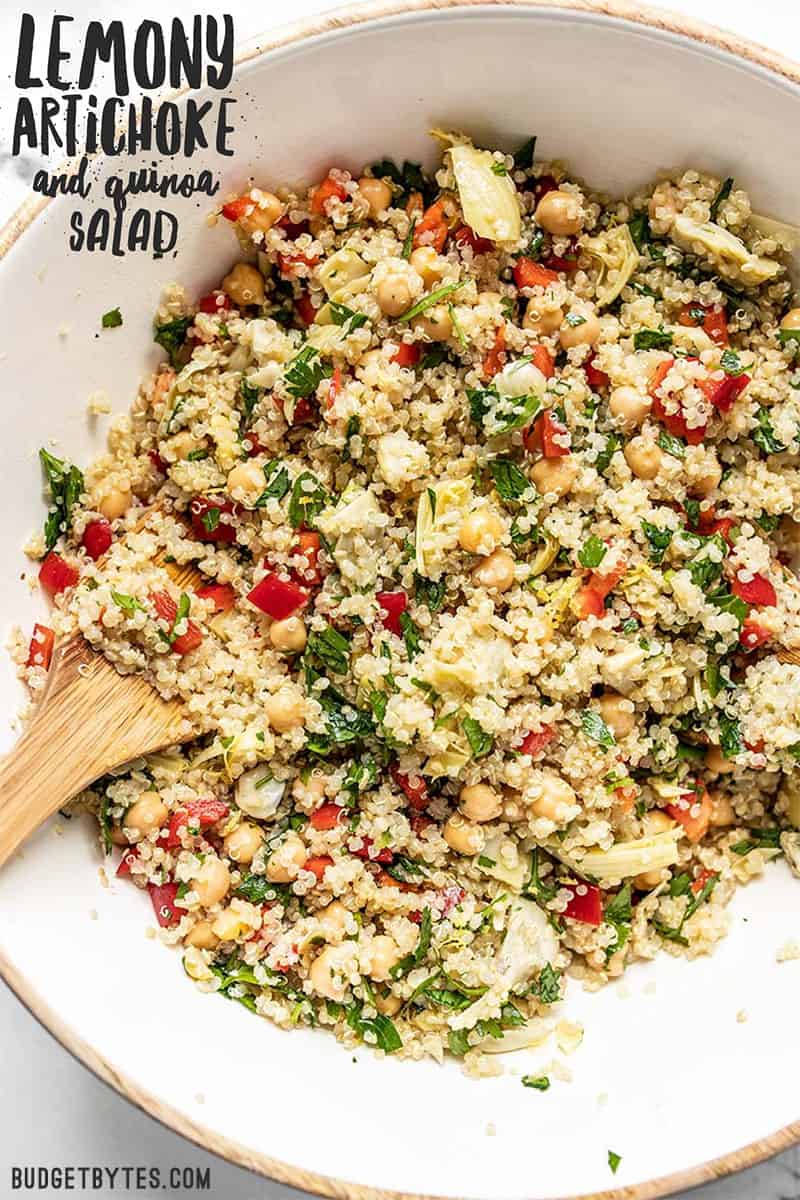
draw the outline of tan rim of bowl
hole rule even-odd
[[[338,8],[308,21],[296,22],[254,42],[236,58],[239,66],[279,48],[292,45],[312,36],[348,29],[383,17],[492,4],[502,7],[563,10],[622,19],[665,33],[682,36],[713,50],[721,50],[800,86],[800,65],[762,46],[702,22],[669,11],[640,6],[625,0],[372,0],[368,3]],[[0,953],[0,975],[33,1016],[73,1055],[109,1086],[155,1119],[205,1149],[230,1162],[301,1190],[345,1200],[435,1200],[439,1198],[375,1188],[310,1172],[259,1153],[226,1138],[193,1121],[142,1088],[84,1041],[50,1008],[4,954]],[[723,1156],[670,1175],[635,1185],[588,1194],[568,1200],[651,1200],[706,1183],[754,1165],[800,1142],[800,1119],[769,1135]],[[31,193],[0,231],[0,261],[50,201]]]

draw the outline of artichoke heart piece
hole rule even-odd
[[[344,247],[330,256],[319,269],[318,276],[329,298],[337,302],[342,302],[348,297],[366,288],[370,271],[368,264],[353,250]],[[319,314],[316,319],[319,324]]]
[[[465,223],[479,236],[501,244],[516,243],[521,233],[521,215],[516,189],[512,179],[490,152],[465,144],[451,146],[449,152]]]
[[[583,247],[599,265],[599,270],[595,285],[598,305],[605,308],[616,299],[639,266],[640,256],[626,223],[612,228],[584,242]]]
[[[759,214],[752,213],[749,221],[750,227],[762,236],[775,240],[787,251],[792,252],[800,248],[800,227],[792,224]]]
[[[592,849],[581,855],[566,855],[561,852],[559,845],[548,845],[549,852],[578,874],[605,883],[635,876],[647,872],[674,865],[678,860],[677,844],[681,834],[681,828],[677,825],[672,829],[653,835],[615,844],[608,850]]]
[[[476,868],[498,880],[516,893],[521,893],[530,874],[531,864],[530,854],[520,848],[517,842],[502,835],[495,835],[487,840],[482,851],[475,859]]]
[[[457,524],[460,520],[460,515],[466,508],[472,495],[472,483],[470,478],[439,482],[421,494],[418,505],[415,539],[415,554],[417,571],[424,577],[439,577],[436,565],[439,538],[448,543],[440,548],[444,551],[455,547],[457,536]],[[445,533],[451,533],[453,537],[448,540]],[[433,575],[431,571],[437,571],[437,575]]]
[[[742,240],[713,222],[698,224],[683,214],[678,214],[673,224],[672,234],[675,241],[694,253],[704,255],[720,266],[734,272],[746,285],[756,286],[776,277],[783,269],[779,263],[752,253]]]

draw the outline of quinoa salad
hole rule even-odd
[[[230,227],[232,267],[214,290],[198,299],[170,287],[154,319],[163,362],[110,432],[107,451],[85,471],[42,449],[51,502],[44,529],[28,545],[53,614],[15,647],[33,702],[44,684],[55,639],[79,632],[123,673],[140,673],[186,710],[187,741],[124,766],[76,800],[96,815],[110,871],[149,895],[162,940],[180,948],[184,970],[202,991],[219,993],[284,1027],[323,1027],[346,1043],[411,1058],[457,1056],[472,1075],[498,1071],[496,1052],[541,1044],[554,1029],[562,1050],[577,1046],[581,1030],[559,1015],[568,977],[592,989],[656,954],[703,956],[725,935],[730,895],[779,857],[800,874],[800,587],[792,569],[800,555],[800,319],[787,269],[799,231],[755,212],[737,183],[690,170],[660,178],[625,201],[597,194],[559,162],[539,163],[532,138],[514,154],[476,148],[467,136],[436,131],[441,154],[434,174],[386,159],[353,176],[336,167],[307,191],[249,189],[211,218]],[[197,575],[192,586],[174,580],[189,565]],[[116,309],[101,324],[124,324]]]

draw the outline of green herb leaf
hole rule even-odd
[[[628,226],[631,237],[638,251],[641,253],[645,245],[651,241],[651,234],[648,214],[646,210],[642,210],[634,215],[628,222]]]
[[[491,169],[495,175],[502,176],[508,176],[508,171],[504,163],[497,161],[493,161]]]
[[[399,622],[403,637],[407,654],[411,661],[420,650],[421,644],[419,632],[413,620],[408,612],[404,610],[399,617]]]
[[[757,418],[757,426],[751,435],[753,441],[763,453],[768,455],[782,453],[787,448],[776,438],[768,408],[761,406],[758,411]]]
[[[102,328],[115,328],[123,325],[123,319],[119,306],[103,314],[101,320],[101,324]]]
[[[749,610],[747,603],[732,594],[723,588],[708,595],[708,600],[722,611],[734,615],[738,620],[740,627],[746,618]]]
[[[307,343],[284,369],[284,383],[287,393],[296,399],[308,397],[313,394],[322,380],[332,376],[332,367],[322,360],[318,350]]]
[[[622,1160],[621,1156],[612,1150],[608,1150],[608,1164],[613,1174],[614,1173],[615,1175]]]
[[[669,528],[662,529],[647,521],[642,519],[641,526],[650,547],[649,554],[650,561],[657,565],[661,563],[672,538],[672,532]]]
[[[673,335],[668,331],[661,329],[644,329],[636,332],[634,336],[634,350],[669,349],[673,343]]]
[[[278,459],[272,459],[264,467],[266,486],[256,502],[254,507],[258,509],[266,506],[271,499],[282,500],[290,489],[289,473],[285,465]]]
[[[129,617],[133,615],[136,610],[144,611],[143,607],[135,597],[111,589],[111,597],[113,602]]]
[[[732,851],[738,855],[744,855],[755,849],[779,849],[781,829],[777,827],[771,828],[752,828],[748,830],[749,835],[748,839],[735,844],[731,847]]]
[[[170,364],[175,368],[180,367],[185,359],[184,349],[188,330],[193,322],[193,317],[186,316],[176,318],[161,325],[155,326],[154,341],[166,351]]]
[[[734,182],[733,177],[728,177],[722,183],[710,207],[710,222],[716,222],[719,214],[720,207],[729,198]]]
[[[529,170],[533,165],[536,147],[537,137],[534,135],[526,140],[515,152],[513,156],[515,168],[521,170]]]
[[[418,941],[414,950],[402,958],[391,970],[391,976],[394,980],[401,978],[423,962],[430,948],[432,933],[432,913],[430,908],[426,907],[423,911],[420,923],[420,931]]]
[[[530,991],[544,1004],[552,1004],[558,1002],[561,997],[561,974],[547,962],[539,973],[538,978]]]
[[[534,394],[518,397],[500,396],[495,388],[467,389],[471,418],[475,424],[485,429],[487,416],[492,415],[491,437],[497,437],[524,427],[528,424],[540,408],[541,400]]]
[[[396,318],[398,323],[407,323],[437,304],[463,286],[465,281],[455,281],[444,285],[423,297],[404,313]]]
[[[578,553],[578,560],[581,565],[588,569],[594,569],[601,563],[607,551],[607,548],[603,540],[596,535],[592,534],[584,544]]]
[[[331,300],[328,306],[333,323],[342,328],[342,336],[346,336],[367,324],[368,319],[366,315],[356,311],[343,304]]]
[[[70,532],[73,509],[84,489],[84,480],[82,472],[77,467],[57,458],[43,448],[39,451],[40,461],[48,482],[51,504],[44,526],[46,551],[51,551],[61,533]]]
[[[443,578],[437,581],[426,578],[415,572],[414,576],[415,598],[417,604],[424,604],[432,614],[438,612],[444,601],[446,590],[446,580]]]
[[[293,486],[288,511],[289,521],[293,528],[298,528],[304,524],[312,529],[316,518],[329,501],[328,493],[314,474],[308,471],[304,471],[296,479]]]
[[[511,502],[518,500],[532,485],[527,477],[512,460],[505,458],[497,458],[489,461],[489,467],[496,490],[503,500]]]
[[[462,729],[469,743],[473,758],[478,759],[487,755],[492,751],[494,744],[494,739],[492,735],[486,732],[475,718],[467,717],[462,721]]]
[[[744,750],[744,744],[739,720],[728,716],[725,712],[720,712],[718,718],[720,733],[720,747],[725,758],[734,758]]]
[[[725,374],[733,377],[737,377],[743,374],[745,369],[742,364],[737,353],[729,347],[723,350],[720,361],[720,365]]]
[[[314,657],[328,670],[336,674],[345,674],[349,669],[350,641],[329,624],[322,632],[313,631],[309,634],[305,653]]]
[[[658,433],[657,443],[659,447],[672,456],[680,459],[684,459],[686,454],[686,445],[684,441],[663,429]]]
[[[410,222],[408,232],[404,240],[401,254],[405,260],[409,260],[413,249],[414,239],[414,235],[417,223],[417,218],[413,217]]]
[[[580,714],[582,731],[585,735],[605,749],[610,749],[616,744],[614,735],[600,714],[596,709],[586,708]]]
[[[550,1089],[550,1081],[549,1077],[545,1075],[540,1076],[524,1075],[521,1078],[522,1085],[527,1088],[534,1089],[542,1092]]]
[[[249,425],[257,402],[261,393],[261,389],[250,384],[243,378],[240,384],[240,393],[242,401],[242,416],[240,424],[240,431],[244,432]]]
[[[595,467],[599,474],[604,474],[608,468],[614,455],[622,446],[622,438],[618,435],[612,432],[607,438],[604,447],[599,453],[595,462]]]

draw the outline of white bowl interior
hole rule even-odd
[[[517,1076],[553,1059],[554,1047],[515,1058],[514,1073],[489,1082],[468,1082],[456,1067],[378,1061],[364,1049],[353,1056],[327,1037],[304,1031],[288,1036],[223,999],[201,995],[184,979],[178,956],[144,936],[152,918],[147,898],[123,882],[101,887],[99,852],[85,822],[61,820],[41,833],[0,876],[0,951],[70,1027],[135,1084],[216,1133],[293,1166],[374,1187],[457,1196],[548,1198],[633,1184],[685,1169],[763,1137],[796,1118],[800,1041],[785,1034],[795,1026],[798,964],[776,965],[775,949],[796,932],[796,897],[782,865],[735,899],[730,937],[714,957],[691,964],[668,957],[630,971],[623,984],[589,996],[572,985],[565,1014],[586,1024],[584,1044],[568,1061],[574,1079],[543,1094],[523,1089]],[[762,212],[800,220],[795,144],[799,89],[764,70],[687,39],[588,14],[488,7],[403,15],[300,42],[242,66],[235,81],[235,158],[191,160],[220,172],[222,197],[247,181],[314,180],[332,163],[354,168],[381,156],[433,159],[426,131],[432,124],[462,127],[483,142],[511,147],[536,132],[539,155],[566,158],[583,177],[612,191],[629,190],[661,168],[692,164],[737,177]],[[81,463],[100,445],[106,423],[86,418],[87,395],[102,388],[118,411],[128,406],[140,376],[158,358],[151,346],[151,317],[162,286],[178,278],[200,293],[215,283],[236,255],[229,228],[207,229],[208,202],[167,202],[182,220],[181,239],[173,259],[68,252],[69,200],[55,201],[14,246],[2,266],[4,314],[0,376],[7,415],[3,470],[11,510],[0,529],[6,584],[0,593],[0,624],[29,626],[45,612],[42,600],[29,592],[20,544],[44,514],[35,450],[47,443]],[[0,662],[0,702],[10,718],[23,698],[10,666]],[[119,304],[124,327],[100,333],[100,315]],[[97,166],[93,194],[100,204],[106,166]],[[606,1165],[609,1148],[623,1156],[616,1178]]]

